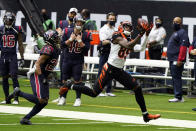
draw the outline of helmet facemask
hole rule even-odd
[[[3,20],[4,24],[6,28],[11,28],[15,23],[15,14],[10,12],[6,12],[4,17]]]

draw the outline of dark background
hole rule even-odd
[[[65,19],[66,15],[68,11],[71,7],[76,7],[80,12],[82,8],[86,8],[90,9],[92,13],[101,13],[105,14],[112,11],[117,13],[118,14],[130,15],[132,18],[133,25],[136,25],[137,18],[141,17],[141,16],[145,15],[147,16],[149,21],[153,21],[153,16],[158,16],[162,18],[164,23],[164,26],[167,32],[167,37],[165,41],[166,44],[167,42],[169,37],[172,33],[172,29],[171,27],[172,21],[175,16],[186,17],[195,17],[196,15],[195,11],[196,3],[192,2],[171,2],[149,1],[144,1],[140,0],[135,1],[131,0],[70,0],[72,1],[64,0],[35,0],[38,5],[39,9],[45,8],[50,12],[57,12],[57,22],[61,19]],[[20,10],[17,0],[0,0],[0,7],[1,11],[2,9],[16,12]],[[187,28],[186,25],[185,28]]]

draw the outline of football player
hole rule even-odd
[[[3,19],[4,25],[0,27],[0,37],[1,57],[0,59],[1,69],[3,80],[3,89],[5,96],[5,101],[1,102],[1,104],[9,104],[12,102],[9,100],[7,100],[7,98],[9,94],[9,84],[8,79],[10,76],[13,82],[13,88],[19,87],[18,76],[17,77],[18,71],[18,63],[16,50],[17,46],[17,42],[18,44],[18,48],[20,53],[21,59],[19,62],[19,66],[24,66],[24,55],[23,57],[24,50],[23,45],[22,30],[21,26],[15,26],[15,14],[11,12],[6,12]],[[19,102],[17,97],[15,97],[13,103],[11,104],[18,104]]]
[[[59,54],[60,52],[59,47],[61,46],[57,43],[60,43],[60,37],[59,37],[57,32],[52,30],[48,30],[44,35],[44,40],[46,43],[46,45],[41,49],[40,56],[36,62],[34,67],[28,74],[29,77],[30,75],[30,81],[33,92],[33,94],[34,95],[23,92],[18,88],[15,88],[14,91],[8,98],[9,99],[13,98],[14,96],[18,96],[22,97],[35,104],[35,105],[31,111],[23,118],[21,119],[20,123],[23,125],[30,125],[32,124],[30,120],[30,119],[38,113],[48,104],[49,94],[49,83],[48,85],[49,77],[50,73],[52,72],[58,61]]]
[[[68,19],[66,20],[60,20],[59,25],[58,23],[58,27],[57,29],[58,33],[62,35],[62,31],[66,28],[74,28],[75,18],[78,12],[79,11],[75,8],[70,8],[68,15],[67,13]],[[63,51],[64,53],[63,48],[60,55],[60,80],[62,83],[62,67],[63,61],[64,57],[63,59],[64,54]],[[59,98],[55,100],[53,100],[53,102],[57,102],[61,99]]]
[[[64,83],[73,76],[74,82],[77,85],[82,85],[81,78],[83,68],[84,60],[84,54],[89,51],[91,36],[89,32],[82,32],[82,29],[85,22],[82,17],[77,17],[76,20],[75,27],[73,28],[66,28],[62,37],[61,47],[65,48],[64,49],[63,63],[62,67],[63,79],[63,83]],[[81,102],[80,97],[81,99],[81,92],[77,91],[76,92],[76,100],[73,106],[80,106]],[[67,92],[60,95],[60,99],[57,105],[63,105],[65,104],[65,100],[67,93]]]
[[[132,26],[128,23],[127,24],[123,24],[122,27],[121,31],[115,33],[112,38],[110,56],[109,54],[108,62],[103,66],[102,71],[95,83],[93,88],[90,88],[86,86],[82,85],[73,84],[71,81],[67,81],[63,88],[61,88],[61,93],[67,91],[67,89],[71,89],[75,90],[80,91],[83,93],[92,97],[96,97],[97,96],[103,91],[104,87],[109,80],[114,79],[118,81],[127,88],[128,88],[134,91],[136,100],[141,109],[144,121],[148,122],[153,119],[156,119],[160,117],[160,114],[153,115],[148,113],[147,111],[145,102],[141,88],[133,77],[129,74],[123,70],[123,67],[127,56],[131,50],[134,50],[134,47],[146,31],[148,35],[151,28],[146,21],[142,19],[142,21],[140,18],[138,27],[139,31],[140,32],[136,38],[132,40],[130,39],[132,30]]]

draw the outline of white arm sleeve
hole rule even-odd
[[[142,39],[141,44],[136,44],[134,47],[134,52],[139,52],[145,50],[146,48],[148,36],[145,35],[145,38]]]

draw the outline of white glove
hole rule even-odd
[[[27,78],[30,79],[31,74],[35,73],[36,67],[35,69],[35,65],[34,67],[30,69],[27,73]]]

